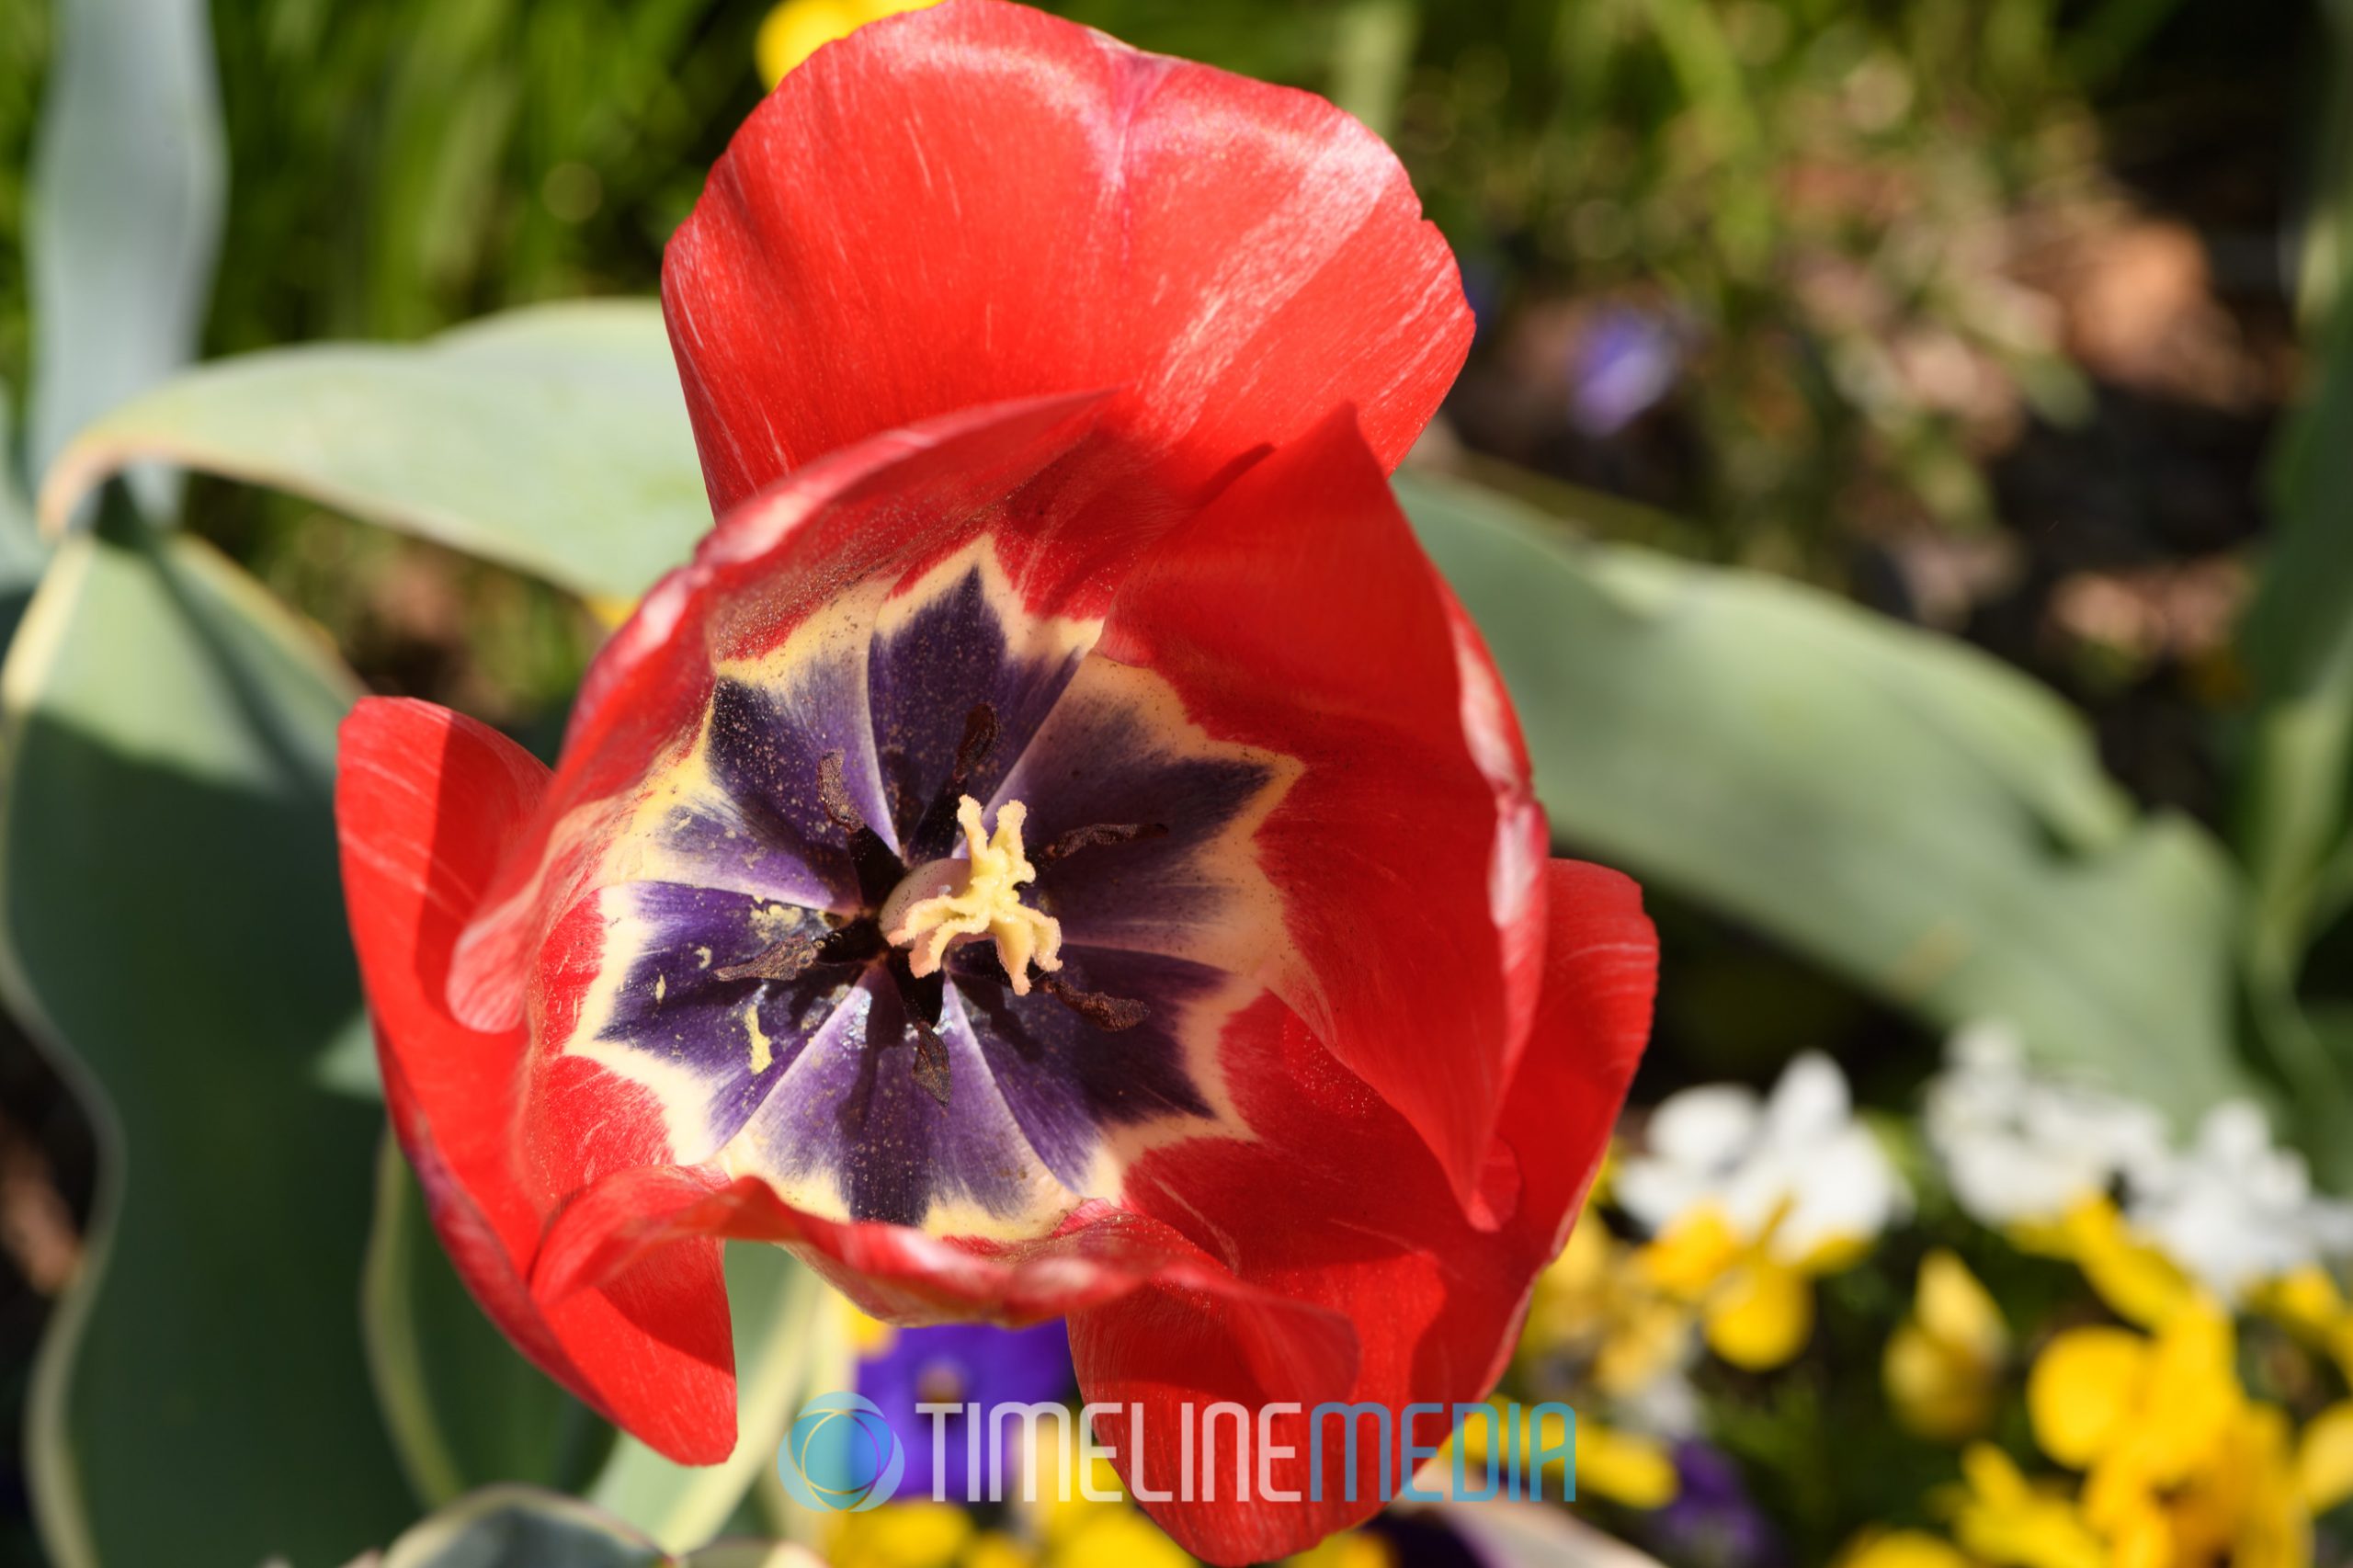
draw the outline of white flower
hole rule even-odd
[[[2027,1067],[2017,1038],[1996,1025],[1961,1030],[1949,1047],[1949,1067],[1928,1086],[1925,1129],[1963,1210],[1988,1226],[2057,1220],[2078,1202],[2121,1188],[2123,1214],[2131,1228],[2183,1270],[2228,1301],[2237,1301],[2252,1287],[2324,1258],[2353,1252],[2353,1208],[2313,1194],[2303,1158],[2274,1145],[2266,1116],[2254,1103],[2237,1100],[2211,1108],[2187,1151],[2176,1151],[2154,1108]]]
[[[2202,1119],[2193,1146],[2180,1154],[2159,1153],[2127,1170],[2126,1219],[2177,1265],[2227,1300],[2235,1300],[2250,1288],[2331,1255],[2353,1250],[2353,1209],[2313,1194],[2302,1155],[2274,1146],[2265,1113],[2252,1102],[2234,1101],[2214,1107]]]
[[[2167,1144],[2165,1120],[2151,1108],[2095,1088],[2028,1070],[2017,1036],[2000,1025],[1976,1025],[1957,1033],[1948,1047],[1948,1067],[1928,1086],[1923,1119],[1928,1142],[1944,1165],[1953,1193],[1964,1210],[1989,1227],[2056,1219],[2084,1198],[2104,1196],[2122,1170],[2161,1157]]]
[[[1689,1213],[1712,1208],[1742,1239],[1753,1240],[1772,1227],[1771,1253],[1791,1264],[1826,1245],[1869,1241],[1909,1211],[1911,1195],[1874,1136],[1854,1118],[1847,1081],[1834,1062],[1816,1051],[1793,1059],[1767,1100],[1744,1085],[1712,1085],[1679,1092],[1660,1104],[1648,1121],[1644,1153],[1628,1158],[1613,1179],[1613,1195],[1631,1216],[1657,1233]]]

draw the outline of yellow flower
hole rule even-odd
[[[976,1536],[964,1555],[960,1568],[1031,1568],[1033,1554],[1021,1543],[1001,1531],[988,1530]]]
[[[2156,1328],[2199,1293],[2187,1277],[2163,1252],[2131,1229],[2111,1200],[2103,1196],[2082,1199],[2054,1224],[2014,1226],[2011,1238],[2023,1250],[2073,1260],[2102,1300],[2120,1316],[2145,1328]]]
[[[1856,1238],[1829,1237],[1795,1260],[1782,1257],[1773,1245],[1779,1217],[1752,1238],[1741,1238],[1720,1209],[1703,1204],[1689,1210],[1636,1255],[1644,1278],[1668,1296],[1698,1306],[1707,1344],[1723,1359],[1748,1370],[1768,1370],[1788,1362],[1805,1346],[1813,1324],[1812,1278],[1853,1266],[1865,1245]]]
[[[2299,1483],[2307,1506],[2313,1514],[2324,1513],[2353,1495],[2353,1400],[2335,1403],[2315,1415],[2303,1429],[2298,1457]]]
[[[1387,1541],[1377,1536],[1353,1531],[1332,1536],[1308,1551],[1283,1560],[1288,1568],[1390,1568],[1396,1562],[1396,1553]]]
[[[1955,1441],[1982,1432],[1992,1414],[1997,1380],[2008,1354],[2009,1335],[1996,1303],[1957,1256],[1940,1248],[1925,1257],[1918,1277],[1914,1312],[1891,1336],[1883,1357],[1883,1383],[1899,1422],[1914,1433],[1937,1440]]]
[[[836,1515],[827,1559],[836,1568],[943,1568],[955,1562],[974,1533],[972,1517],[957,1505],[925,1500],[885,1504],[870,1510]]]
[[[2122,1328],[2092,1327],[2067,1331],[2054,1337],[2037,1359],[2028,1380],[2028,1409],[2038,1443],[2053,1460],[2075,1468],[2086,1468],[2118,1441],[2131,1421],[2148,1357],[2148,1341]]]
[[[1194,1560],[1139,1510],[1123,1505],[1092,1505],[1078,1522],[1051,1545],[1047,1560],[1052,1568],[1193,1568]]]
[[[2177,1555],[2195,1561],[2226,1559],[2236,1568],[2306,1568],[2311,1561],[2311,1523],[2298,1472],[2296,1449],[2285,1412],[2249,1401],[2240,1406],[2217,1450],[2173,1500],[2172,1512]]]
[[[1679,1489],[1678,1477],[1666,1447],[1652,1437],[1610,1426],[1580,1415],[1574,1449],[1574,1471],[1579,1496],[1597,1496],[1638,1510],[1656,1509],[1674,1501]]]
[[[1653,1437],[1608,1425],[1581,1413],[1577,1417],[1573,1463],[1579,1494],[1597,1496],[1638,1509],[1654,1509],[1675,1500],[1680,1483],[1667,1448]],[[1466,1421],[1447,1445],[1460,1441],[1466,1468],[1475,1475],[1489,1457],[1491,1443],[1509,1412],[1501,1403],[1491,1403],[1496,1419]],[[1520,1413],[1522,1429],[1514,1446],[1520,1456],[1542,1450],[1560,1451],[1566,1437],[1563,1416]]]
[[[2168,1315],[2153,1337],[2112,1326],[2075,1329],[2053,1337],[2029,1374],[2027,1406],[2037,1441],[2052,1459],[2086,1471],[2081,1515],[2109,1545],[2118,1568],[2158,1568],[2228,1559],[2234,1568],[2300,1568],[2309,1558],[2309,1496],[2330,1481],[2332,1431],[2325,1429],[2298,1455],[2283,1412],[2250,1400],[2236,1380],[2233,1322],[2211,1298],[2192,1294]]]
[[[847,1324],[847,1337],[852,1352],[861,1359],[874,1358],[888,1354],[895,1341],[896,1332],[893,1326],[870,1316],[843,1299],[838,1305]]]
[[[869,22],[904,11],[924,8],[935,0],[784,0],[768,12],[756,35],[754,52],[763,83],[772,89],[783,76],[824,44],[838,40]]]
[[[1966,1449],[1961,1459],[1965,1487],[1953,1507],[1955,1533],[1961,1546],[1976,1558],[2007,1568],[2109,1568],[2109,1553],[2073,1504],[2052,1491],[2032,1485],[2003,1451],[1982,1442]]]
[[[1850,1541],[1836,1561],[1836,1568],[1972,1568],[1972,1561],[1949,1542],[1923,1531],[1903,1529],[1891,1531],[1869,1530]]]
[[[2028,1406],[2038,1442],[2052,1458],[2075,1468],[2115,1467],[2160,1487],[2177,1484],[2215,1449],[2245,1401],[2235,1376],[2231,1321],[2210,1301],[2201,1300],[2174,1315],[2154,1339],[2114,1328],[2082,1328],[2060,1334],[2047,1346],[2028,1377]]]
[[[1634,1250],[1614,1238],[1590,1204],[1578,1219],[1562,1256],[1539,1277],[1522,1341],[1531,1347],[1587,1363],[1594,1390],[1606,1396],[1622,1398],[1641,1392],[1683,1359],[1694,1321],[1690,1309],[1659,1290],[1629,1260]]]
[[[2333,1276],[2320,1265],[2307,1265],[2257,1289],[2250,1297],[2250,1306],[2286,1327],[2297,1339],[2330,1357],[2348,1381],[2353,1381],[2353,1305],[2349,1305]]]

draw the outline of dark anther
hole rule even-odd
[[[909,839],[914,846],[927,846],[950,841],[960,800],[970,778],[993,749],[998,735],[998,722],[993,706],[983,701],[968,710],[963,733],[956,750],[948,779],[925,811]],[[911,858],[930,852],[926,848],[915,850]]]
[[[844,778],[845,753],[836,749],[825,752],[820,758],[818,769],[819,801],[827,817],[845,832],[855,833],[868,825],[848,793]]]
[[[828,933],[818,944],[813,961],[822,964],[852,964],[863,962],[881,954],[889,946],[877,922],[870,917],[861,917]]]
[[[713,972],[718,980],[729,982],[746,980],[780,981],[793,980],[820,960],[820,942],[807,934],[796,933],[781,938],[748,960],[718,968]]]
[[[1119,1032],[1137,1027],[1149,1017],[1149,1008],[1140,1001],[1084,990],[1054,975],[1044,975],[1038,982],[1044,991],[1093,1026],[1107,1032]]]
[[[911,1073],[916,1084],[944,1109],[949,1103],[949,1055],[937,1029],[944,1010],[946,976],[938,970],[924,977],[915,976],[904,950],[892,949],[888,965],[915,1038],[915,1054]]]
[[[837,748],[822,754],[818,767],[818,801],[828,819],[848,835],[851,858],[862,896],[870,906],[881,906],[905,870],[885,841],[869,826],[849,793],[845,779],[845,754]]]
[[[992,705],[983,701],[968,710],[964,731],[956,751],[950,775],[949,789],[959,789],[985,759],[994,747],[998,733],[997,719]]]
[[[912,1070],[914,1081],[944,1109],[949,1106],[949,1056],[946,1046],[935,1028],[915,1017],[913,1021],[915,1044],[915,1058]]]
[[[1169,831],[1165,824],[1147,823],[1143,824],[1100,824],[1074,829],[1062,835],[1036,852],[1036,858],[1042,862],[1055,861],[1093,846],[1130,843],[1165,836]]]

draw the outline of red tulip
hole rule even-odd
[[[664,301],[719,523],[596,661],[553,773],[481,724],[416,701],[366,701],[345,725],[338,809],[347,892],[393,1116],[444,1242],[486,1312],[555,1379],[664,1453],[696,1463],[730,1451],[735,1414],[721,1237],[782,1242],[881,1318],[1029,1323],[1065,1314],[1086,1396],[1141,1411],[1146,1471],[1172,1476],[1182,1403],[1467,1401],[1490,1388],[1595,1167],[1647,1029],[1656,951],[1633,884],[1608,869],[1552,861],[1514,717],[1478,636],[1415,544],[1384,483],[1459,368],[1472,329],[1450,257],[1382,143],[1321,99],[1148,54],[1020,6],[953,0],[863,30],[795,71],[739,133],[665,258]],[[1334,1450],[1324,1501],[1152,1504],[1180,1543],[1228,1563],[1296,1551],[1378,1506],[1370,1448],[1351,1503]],[[1124,1412],[1104,1433],[1134,1466]]]

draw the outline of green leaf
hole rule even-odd
[[[676,1551],[700,1546],[727,1523],[756,1482],[768,1472],[796,1411],[813,1392],[851,1387],[852,1365],[837,1300],[818,1277],[779,1247],[740,1243],[728,1245],[725,1264],[734,1335],[739,1400],[737,1445],[728,1460],[714,1467],[683,1468],[625,1435],[589,1495],[595,1504]]]
[[[483,1489],[408,1529],[385,1553],[380,1568],[821,1568],[816,1560],[795,1547],[774,1543],[729,1543],[675,1558],[642,1533],[590,1506],[562,1494],[518,1486]]]
[[[80,434],[50,472],[40,497],[44,526],[58,527],[93,486],[125,465],[149,458],[278,489],[529,572],[587,597],[631,600],[688,555],[711,519],[658,305],[650,301],[534,307],[454,331],[420,346],[324,345],[269,351],[203,366],[117,409]]]
[[[38,475],[77,427],[179,367],[194,350],[210,290],[223,201],[224,163],[207,9],[202,0],[64,0],[58,6],[59,40],[33,160],[33,218],[28,266],[33,306],[33,377],[28,420],[31,472]]]
[[[2253,1014],[2275,1061],[2299,1088],[2305,1139],[2336,1185],[2353,1186],[2353,1116],[2344,1104],[2353,1061],[2315,1028],[2298,990],[2309,947],[2343,915],[2353,890],[2353,523],[2344,501],[2353,471],[2353,305],[2345,286],[2353,274],[2353,13],[2342,5],[2324,8],[2335,71],[2313,158],[2320,176],[2318,199],[2306,219],[2302,288],[2312,381],[2273,451],[2270,477],[2276,521],[2256,596],[2239,628],[2239,644],[2255,679],[2257,699],[2244,751],[2236,827],[2253,892],[2245,944]]]
[[[13,1009],[60,1057],[100,1125],[103,1159],[88,1260],[40,1350],[27,1437],[38,1520],[60,1566],[340,1562],[394,1530],[414,1508],[374,1406],[354,1312],[381,1115],[377,1106],[320,1086],[314,1062],[358,1007],[356,976],[341,918],[330,804],[335,727],[354,689],[330,652],[247,578],[194,538],[149,535],[118,505],[101,529],[67,540],[35,598],[0,677],[0,950]]]
[[[1558,834],[1585,852],[1741,918],[1936,1024],[2006,1019],[2045,1060],[2084,1062],[2185,1114],[2246,1085],[2230,1046],[2232,944],[2238,893],[2225,859],[2200,830],[2177,817],[2139,818],[2100,770],[2082,725],[2050,694],[1988,657],[1784,581],[1692,565],[1633,548],[1571,544],[1549,518],[1459,483],[1408,474],[1396,486],[1427,546],[1484,631],[1527,730],[1539,791]]]
[[[361,1297],[362,1326],[378,1398],[414,1489],[431,1506],[450,1503],[470,1490],[494,1483],[530,1483],[567,1490],[588,1480],[611,1447],[611,1430],[517,1352],[473,1302],[435,1235],[409,1165],[388,1133],[379,1160],[377,1199]]]

